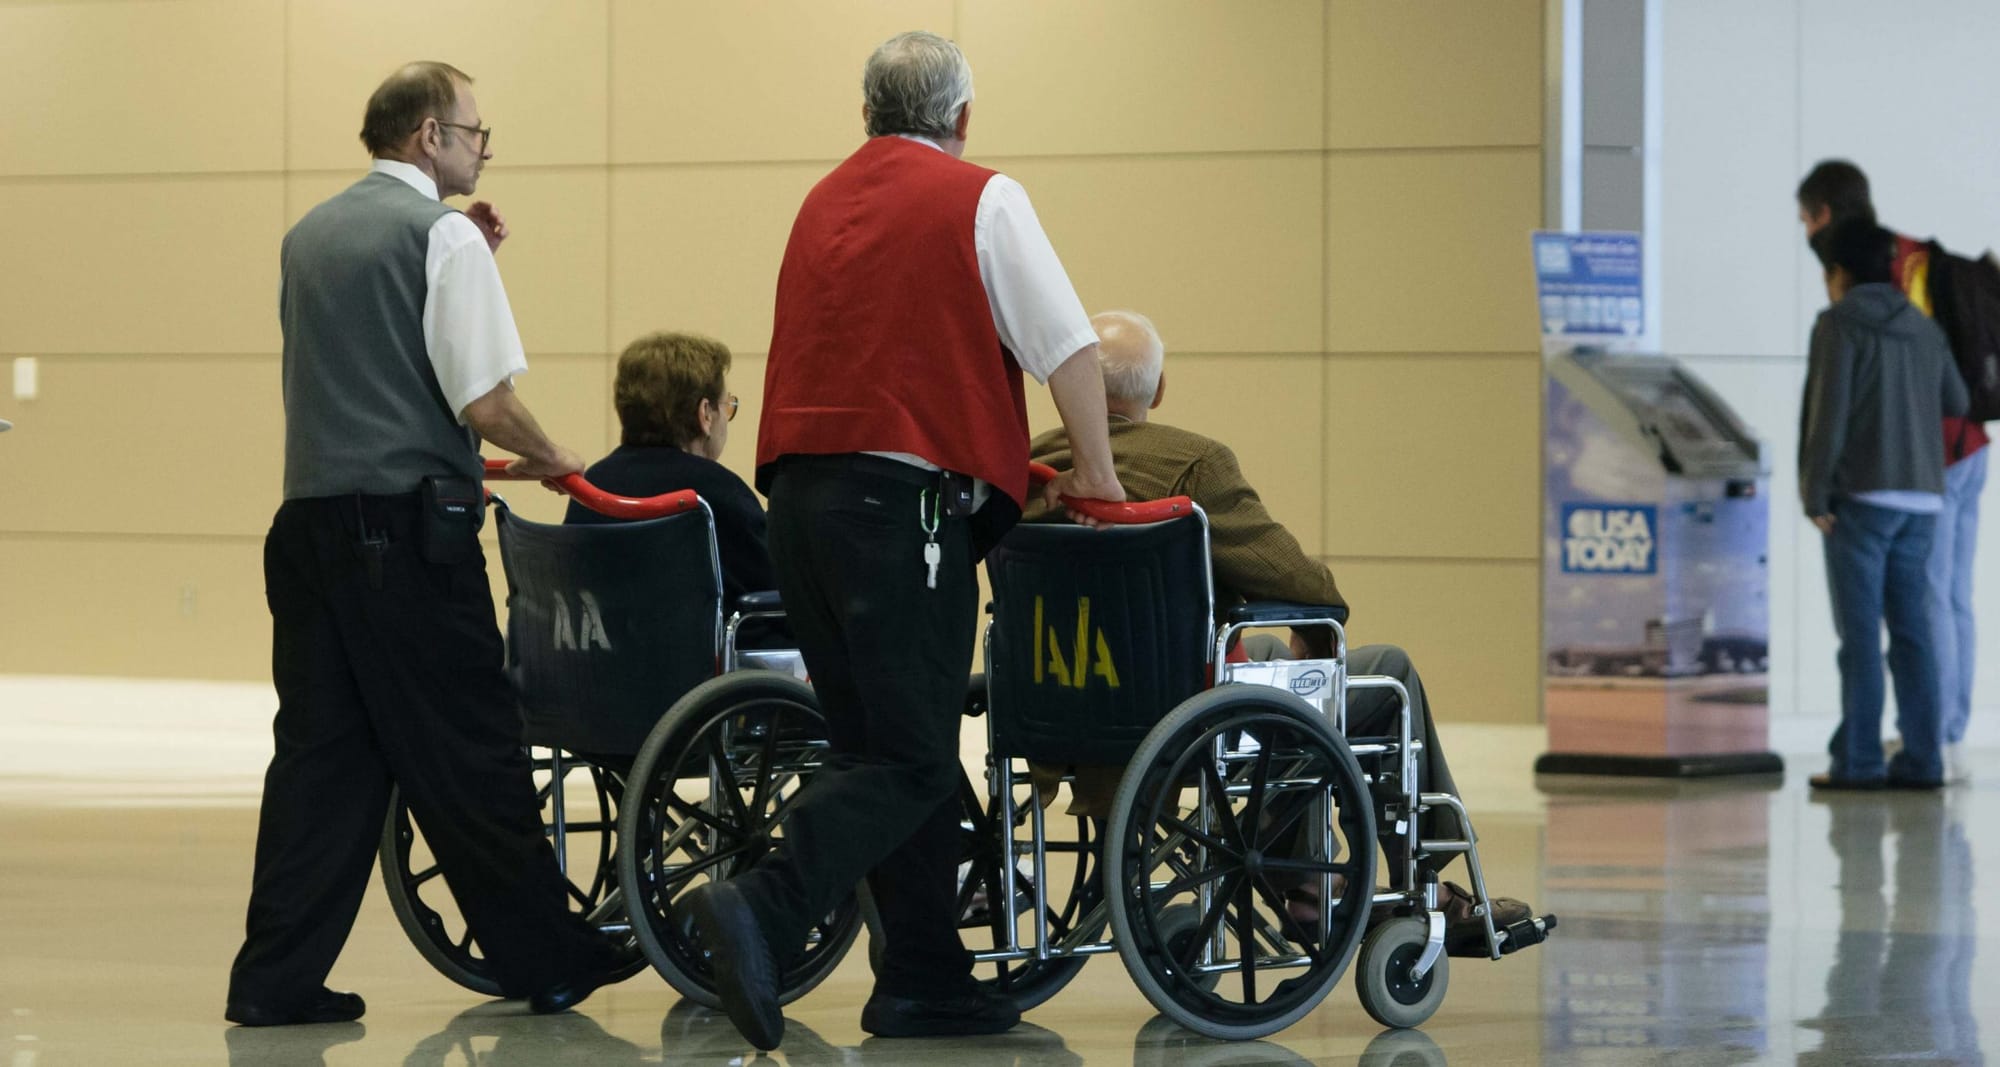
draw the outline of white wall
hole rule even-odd
[[[2000,97],[2000,5],[1988,0],[1920,0],[1890,5],[1861,0],[1674,0],[1662,5],[1661,314],[1663,351],[1685,359],[1716,386],[1770,445],[1772,460],[1772,704],[1774,741],[1782,748],[1817,748],[1838,711],[1838,678],[1818,534],[1799,515],[1794,472],[1798,408],[1810,322],[1826,299],[1799,224],[1792,192],[1806,171],[1822,157],[1848,157],[1867,171],[1884,224],[1970,254],[2000,243],[2000,138],[1993,137],[1990,111]],[[1980,541],[1975,602],[1986,607],[1970,741],[2000,744],[2000,518],[1990,504]]]

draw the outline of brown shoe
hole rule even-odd
[[[1444,882],[1440,884],[1439,907],[1446,917],[1445,941],[1447,952],[1453,955],[1487,955],[1485,923],[1474,912],[1475,901],[1471,893],[1455,883]],[[1534,919],[1533,909],[1526,903],[1512,898],[1492,897],[1487,902],[1495,930],[1502,930],[1514,924]]]
[[[1319,921],[1324,909],[1320,893],[1320,880],[1315,877],[1288,888],[1283,893],[1286,904],[1287,916],[1302,929],[1314,929]],[[1333,874],[1332,879],[1333,894],[1337,897],[1345,894],[1346,880],[1345,875]]]

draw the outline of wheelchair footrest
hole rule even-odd
[[[1558,925],[1558,917],[1552,914],[1526,919],[1508,926],[1499,927],[1496,931],[1500,953],[1504,956],[1542,943]],[[1488,956],[1484,946],[1477,946],[1476,950],[1451,954],[1484,958]],[[1465,946],[1471,950],[1474,946]]]

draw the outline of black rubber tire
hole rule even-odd
[[[1313,1011],[1343,975],[1365,929],[1374,877],[1376,846],[1372,801],[1352,752],[1317,709],[1287,691],[1256,685],[1224,685],[1186,700],[1150,732],[1133,757],[1118,792],[1104,846],[1105,876],[1114,941],[1135,984],[1164,1016],[1197,1033],[1225,1040],[1256,1039],[1286,1028]],[[1195,934],[1197,943],[1219,928],[1238,947],[1252,945],[1252,961],[1209,988],[1174,955],[1158,924],[1179,896],[1212,885],[1212,902]],[[1328,929],[1324,944],[1294,923],[1269,871],[1338,876],[1346,880],[1327,905]],[[1220,830],[1202,843],[1187,832],[1195,826],[1180,816],[1182,790],[1195,781],[1246,790],[1242,812],[1215,813]],[[1333,798],[1336,862],[1283,856],[1278,850],[1322,797]],[[1256,983],[1263,947],[1276,939],[1305,963],[1292,978]],[[1212,753],[1225,740],[1240,753],[1225,782]],[[1311,780],[1284,800],[1286,815],[1264,801],[1283,795],[1271,781]],[[1158,887],[1151,880],[1162,866],[1179,875]],[[1155,830],[1162,825],[1172,832],[1154,852]],[[1258,740],[1254,755],[1244,742]]]
[[[1450,956],[1441,953],[1432,968],[1420,982],[1412,983],[1406,975],[1422,953],[1427,937],[1427,920],[1413,915],[1385,921],[1367,933],[1355,967],[1356,994],[1364,1010],[1378,1023],[1393,1030],[1407,1030],[1421,1025],[1435,1014],[1448,990]]]
[[[634,764],[619,824],[621,848],[618,877],[640,947],[656,971],[683,996],[709,1008],[720,1007],[706,953],[692,942],[671,902],[710,870],[724,879],[756,860],[769,846],[770,836],[826,747],[826,727],[811,688],[786,674],[748,669],[713,678],[687,693],[651,731]],[[849,896],[814,931],[813,943],[779,975],[779,1002],[787,1004],[812,990],[835,970],[864,924],[856,896]],[[669,863],[670,875],[663,881],[653,876],[663,847],[670,861],[687,842],[705,833],[728,841],[727,852],[684,863]],[[749,750],[731,751],[723,735],[738,725],[749,729],[760,758],[781,769],[776,776],[735,760]],[[732,786],[721,794],[733,799],[722,804],[706,789],[716,770],[716,752],[728,762]],[[675,793],[676,783],[691,780],[695,771],[704,776],[702,802],[694,804]],[[746,805],[737,790],[749,787],[752,801]]]
[[[433,861],[420,870],[412,870],[412,856],[420,847],[421,837],[410,817],[399,787],[393,787],[378,849],[382,882],[394,915],[420,955],[445,977],[471,991],[498,998],[505,992],[458,919],[449,920],[425,897],[431,893],[442,894],[441,904],[450,899]],[[570,827],[570,834],[597,832],[589,870],[571,872],[570,906],[597,924],[621,924],[625,921],[617,885],[616,832],[619,783],[613,772],[562,752],[567,789],[578,787],[577,772],[587,769],[596,797],[597,817]],[[539,785],[546,832],[552,834],[547,807],[552,793],[546,781]],[[644,968],[644,960],[636,959],[614,976],[620,982]],[[551,765],[551,755],[530,757],[536,772],[546,771]]]

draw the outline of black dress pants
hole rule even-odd
[[[275,753],[265,779],[245,940],[232,966],[229,998],[285,1012],[319,990],[348,936],[373,867],[392,782],[398,784],[457,904],[506,992],[521,996],[603,966],[607,949],[566,904],[566,888],[544,834],[513,693],[503,674],[503,649],[476,535],[464,530],[458,564],[427,563],[417,544],[418,496],[293,499],[280,507],[264,546],[267,597],[273,618],[273,675],[280,702],[274,723]],[[385,543],[363,546],[364,526]]]
[[[954,906],[959,852],[959,728],[972,651],[978,589],[969,519],[940,518],[934,534],[942,552],[934,589],[927,584],[919,501],[937,477],[897,461],[864,455],[784,459],[770,490],[770,547],[787,614],[829,725],[832,754],[801,796],[775,849],[738,880],[781,966],[802,947],[806,934],[866,876],[881,914],[886,944],[875,987],[890,995],[928,997],[958,993],[970,984],[971,960],[958,936]]]

